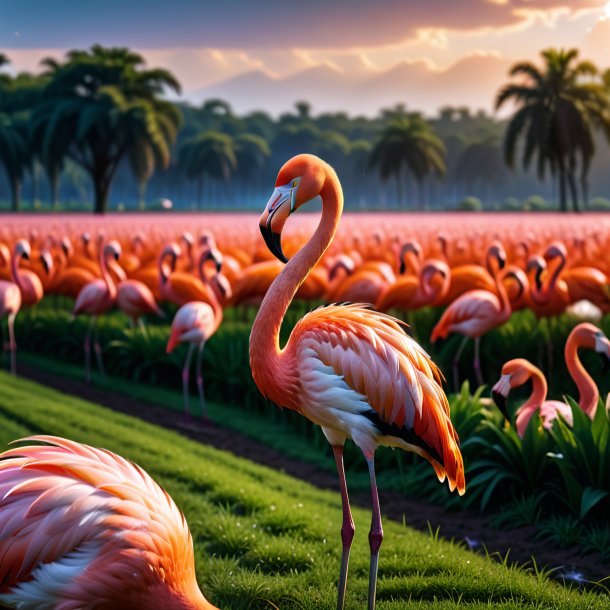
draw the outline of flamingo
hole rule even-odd
[[[21,441],[44,443],[13,448],[0,454],[0,557],[0,603],[22,608],[34,608],[41,610],[84,608],[146,610],[153,608],[184,610],[216,610],[201,593],[196,579],[192,536],[183,515],[169,495],[140,467],[111,452],[54,436],[32,436]]]
[[[5,346],[10,353],[10,368],[11,374],[16,375],[16,345],[14,329],[14,322],[22,302],[21,293],[18,286],[12,282],[0,280],[0,320],[6,317],[7,321],[9,338],[8,344]]]
[[[387,311],[393,308],[408,310],[414,310],[429,305],[434,306],[443,298],[449,288],[450,276],[450,269],[443,261],[431,259],[425,262],[419,270],[419,277],[411,276],[401,276],[381,293],[376,303],[376,308],[381,311]],[[441,277],[440,282],[431,283],[437,275]]]
[[[462,334],[464,338],[454,358],[453,365],[454,381],[457,392],[458,386],[458,371],[459,359],[468,339],[472,338],[475,342],[474,359],[473,365],[479,385],[483,385],[479,356],[481,336],[503,324],[511,317],[511,307],[503,281],[508,275],[513,275],[516,281],[521,280],[512,270],[508,270],[504,273],[499,273],[504,267],[506,259],[505,251],[501,244],[496,243],[488,255],[489,263],[498,267],[494,272],[496,294],[483,290],[473,290],[465,293],[458,298],[446,309],[441,318],[434,328],[431,335],[431,342],[435,343],[438,338],[445,338],[452,333]]]
[[[21,259],[29,260],[31,257],[31,249],[30,244],[27,240],[21,239],[15,243],[11,260],[11,267],[12,281],[18,286],[21,293],[22,305],[29,307],[39,303],[45,293],[41,282],[38,276],[33,271],[19,269],[19,263]]]
[[[584,322],[576,326],[571,332],[565,344],[564,355],[567,368],[578,389],[579,397],[578,403],[580,407],[592,420],[595,416],[599,399],[599,391],[595,383],[589,374],[584,368],[578,356],[578,349],[582,348],[591,349],[600,354],[604,362],[604,367],[607,368],[610,360],[610,343],[602,331],[592,324]]]
[[[442,388],[440,371],[421,347],[405,333],[398,320],[358,304],[326,306],[309,313],[297,323],[286,345],[280,348],[279,334],[283,318],[298,288],[331,244],[338,226],[343,206],[343,196],[338,176],[328,164],[313,155],[298,155],[286,163],[279,172],[275,189],[260,219],[260,228],[269,249],[281,262],[288,262],[281,247],[281,233],[288,215],[318,195],[322,196],[322,218],[314,236],[296,254],[274,281],[263,300],[252,328],[250,339],[250,362],[254,380],[262,393],[278,405],[297,411],[321,427],[333,450],[338,470],[343,509],[342,554],[338,591],[338,609],[344,606],[349,556],[354,531],[343,464],[343,445],[350,437],[363,453],[368,465],[373,506],[372,522],[369,537],[371,559],[369,576],[368,609],[374,609],[379,555],[383,534],[374,463],[375,451],[379,445],[391,446],[418,453],[431,463],[440,481],[447,479],[451,490],[465,491],[464,469],[457,434],[450,420],[448,400]]]
[[[91,333],[95,330],[98,317],[112,308],[116,300],[117,290],[113,280],[108,270],[107,259],[111,257],[117,260],[121,253],[121,248],[117,241],[110,241],[101,249],[100,264],[103,279],[97,279],[85,285],[79,293],[73,308],[73,316],[83,313],[90,315],[91,319],[84,342],[85,364],[85,382],[90,383],[90,349]],[[99,369],[104,374],[101,347],[95,333],[94,338],[94,349]]]
[[[532,393],[526,402],[517,410],[515,415],[516,419],[515,424],[519,437],[522,438],[533,415],[538,411],[545,429],[550,429],[554,420],[561,415],[570,426],[574,423],[571,408],[565,403],[560,401],[546,400],[548,386],[543,372],[525,359],[518,358],[505,363],[502,369],[501,377],[492,389],[492,396],[495,403],[508,420],[508,413],[506,409],[506,400],[511,390],[525,384],[530,378],[532,382]]]
[[[156,302],[154,296],[149,288],[143,283],[139,281],[131,279],[127,279],[118,283],[117,290],[116,303],[119,309],[125,313],[130,319],[133,326],[137,325],[141,320],[141,316],[149,314],[154,314],[162,318],[166,317],[163,311]]]
[[[201,370],[203,352],[206,341],[214,334],[221,324],[223,316],[222,304],[231,296],[229,283],[225,276],[220,273],[222,262],[218,252],[210,250],[201,254],[199,265],[199,272],[202,279],[205,293],[205,301],[195,301],[184,304],[177,312],[172,323],[171,334],[166,347],[166,353],[171,353],[179,343],[190,343],[182,373],[184,408],[185,417],[190,417],[189,404],[189,379],[190,365],[194,349],[198,348],[196,367],[197,375],[196,379],[202,416],[206,418],[203,378]],[[206,275],[203,268],[207,260],[213,260],[216,264],[216,274],[211,279]]]

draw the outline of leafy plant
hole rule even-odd
[[[606,501],[610,493],[610,423],[608,414],[601,400],[595,416],[592,421],[578,406],[574,401],[568,398],[573,413],[573,424],[571,428],[561,417],[553,426],[551,433],[558,451],[550,455],[559,471],[563,485],[552,483],[551,487],[557,498],[567,506],[574,515],[583,519],[597,506]]]

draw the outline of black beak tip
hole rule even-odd
[[[284,255],[281,244],[281,234],[272,231],[266,227],[261,226],[261,232],[267,246],[271,252],[275,256],[283,263],[287,263],[288,261],[287,257]]]
[[[610,369],[610,358],[607,354],[603,353],[600,356],[602,360],[602,364],[603,372],[604,375],[607,374]]]
[[[400,265],[399,271],[400,275],[404,275],[404,274],[406,270],[406,266],[404,262],[401,262]]]
[[[492,391],[492,399],[507,421],[510,421],[508,413],[506,406],[506,399],[500,392]]]

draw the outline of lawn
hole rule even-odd
[[[34,433],[56,434],[113,450],[141,464],[168,490],[185,513],[194,536],[200,585],[207,596],[221,608],[303,608],[330,609],[335,607],[335,585],[340,555],[339,532],[341,515],[338,494],[322,491],[285,475],[185,439],[179,435],[0,372],[0,439],[4,447],[8,441]],[[529,572],[481,557],[458,546],[389,521],[385,525],[386,539],[382,548],[378,597],[380,610],[418,608],[475,608],[600,609],[608,607],[608,597],[566,590],[535,571]],[[354,510],[357,529],[348,588],[347,608],[365,607],[368,566],[367,532],[370,519],[369,511]]]

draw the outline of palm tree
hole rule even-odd
[[[185,142],[179,150],[178,159],[179,166],[189,179],[198,181],[198,200],[201,205],[203,196],[203,184],[205,176],[227,183],[232,173],[237,168],[237,160],[234,141],[231,136],[215,131],[207,131]]]
[[[553,177],[557,176],[561,211],[567,211],[567,190],[569,189],[574,209],[579,210],[578,193],[575,176],[579,155],[581,166],[581,181],[586,190],[587,174],[595,149],[593,129],[596,125],[609,127],[607,111],[608,99],[602,85],[595,80],[598,74],[596,67],[590,62],[584,61],[577,62],[579,52],[575,49],[567,50],[549,49],[541,53],[544,63],[542,70],[530,62],[517,63],[510,71],[510,76],[524,76],[524,82],[507,84],[497,95],[496,102],[497,110],[509,100],[517,104],[519,108],[510,121],[505,138],[505,159],[510,168],[514,168],[518,140],[523,136],[525,140],[523,150],[523,167],[528,169],[532,160],[535,156],[539,179],[545,178],[547,167]]]
[[[441,139],[436,135],[427,121],[420,114],[410,114],[403,116],[397,116],[390,121],[371,152],[369,166],[373,168],[378,168],[382,180],[386,180],[392,176],[396,176],[399,201],[403,202],[403,168],[407,169],[413,177],[418,187],[420,206],[424,208],[424,198],[423,187],[425,178],[430,174],[444,176],[446,172],[445,157],[445,148]]]
[[[11,188],[12,206],[12,211],[18,211],[20,203],[22,179],[30,163],[27,139],[25,135],[25,124],[23,118],[5,113],[0,113],[0,164],[3,165]]]
[[[180,92],[180,85],[169,71],[158,69],[144,69],[144,61],[141,56],[126,49],[96,46],[87,51],[70,51],[64,64],[47,60],[45,64],[49,70],[49,82],[44,91],[43,100],[36,109],[37,121],[45,124],[42,142],[42,156],[44,165],[54,156],[68,157],[83,167],[91,177],[94,189],[94,208],[96,213],[106,212],[112,182],[121,160],[127,155],[143,192],[143,186],[152,172],[153,158],[158,167],[168,167],[170,159],[170,146],[175,140],[181,119],[178,107],[160,98],[167,88]]]

